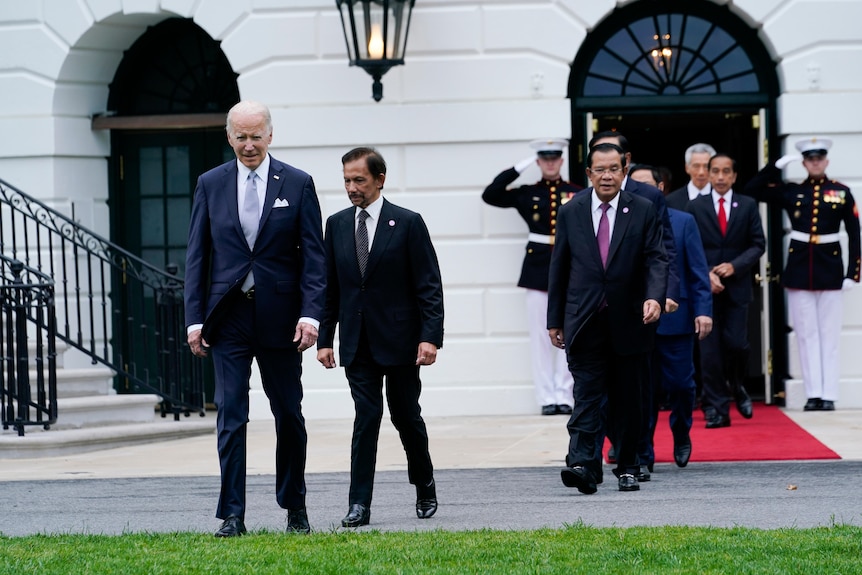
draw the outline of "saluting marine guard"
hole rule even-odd
[[[857,207],[850,189],[845,185],[826,177],[825,171],[829,163],[827,154],[832,145],[831,139],[813,137],[797,141],[796,148],[803,155],[790,154],[765,167],[748,183],[743,192],[762,201],[782,206],[791,221],[790,242],[782,282],[787,291],[789,312],[797,340],[803,379],[807,397],[806,411],[832,411],[838,396],[839,370],[839,341],[842,318],[842,290],[848,290],[860,281],[860,229]],[[809,177],[800,184],[783,182],[780,171],[788,165],[801,159]],[[848,260],[845,272],[839,233],[842,221],[848,237]]]
[[[546,327],[548,276],[558,209],[582,188],[563,180],[560,173],[563,162],[563,150],[569,144],[566,139],[551,138],[532,141],[529,146],[535,150],[534,154],[500,173],[484,191],[482,197],[485,202],[496,207],[516,208],[530,230],[518,286],[526,288],[532,367],[536,396],[543,415],[570,414],[573,406],[572,377],[567,365],[565,352],[553,347],[548,339]],[[542,172],[542,179],[535,183],[513,188],[507,187],[535,162]]]

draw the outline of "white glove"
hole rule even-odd
[[[781,169],[794,162],[802,160],[802,156],[798,154],[787,154],[778,159],[775,163],[776,168]]]
[[[524,172],[526,169],[535,164],[537,157],[535,154],[517,163],[514,168],[519,174]]]
[[[844,291],[848,291],[855,287],[856,282],[853,279],[849,278],[844,278],[842,285],[842,290]]]

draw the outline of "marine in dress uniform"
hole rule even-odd
[[[825,175],[828,164],[827,153],[833,143],[830,139],[814,137],[797,141],[796,147],[802,155],[786,155],[763,169],[742,190],[760,201],[782,206],[788,215],[792,228],[782,283],[787,290],[789,311],[797,341],[804,384],[808,400],[805,406],[805,411],[834,410],[834,403],[838,398],[839,366],[839,344],[842,316],[842,290],[847,290],[860,281],[860,227],[857,207],[849,188]],[[787,165],[800,159],[810,176],[800,184],[784,182],[780,171]],[[840,226],[843,221],[848,238],[848,263],[845,271],[839,239]]]
[[[490,205],[505,208],[516,208],[528,227],[529,235],[518,286],[527,289],[527,306],[531,347],[531,358],[536,397],[543,415],[571,414],[573,402],[573,380],[567,365],[565,352],[553,347],[547,335],[546,325],[548,276],[558,209],[582,188],[563,180],[560,174],[563,150],[569,143],[564,139],[551,138],[535,140],[529,144],[536,152],[516,165],[501,172],[483,192],[482,199]],[[508,187],[529,167],[536,163],[542,171],[542,179],[535,183],[512,188]]]

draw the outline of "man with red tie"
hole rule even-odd
[[[748,306],[753,297],[751,272],[765,250],[765,239],[756,202],[751,198],[734,194],[732,189],[737,177],[736,161],[727,155],[719,153],[710,158],[709,167],[711,194],[699,196],[689,203],[688,210],[694,217],[700,231],[708,266],[713,299],[713,329],[709,336],[699,342],[703,388],[702,403],[708,429],[730,426],[729,406],[732,397],[742,417],[751,418],[753,413],[751,400],[743,385],[750,350],[747,336]]]

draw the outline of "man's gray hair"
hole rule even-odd
[[[226,122],[226,132],[230,134],[232,127],[232,117],[236,114],[247,114],[252,115],[256,114],[264,117],[266,129],[268,133],[272,133],[272,123],[271,114],[267,106],[259,102],[253,101],[240,101],[231,108],[228,112]]]
[[[685,165],[690,164],[692,155],[698,153],[708,153],[710,158],[716,154],[716,150],[711,146],[705,143],[696,143],[686,149],[685,154]]]

